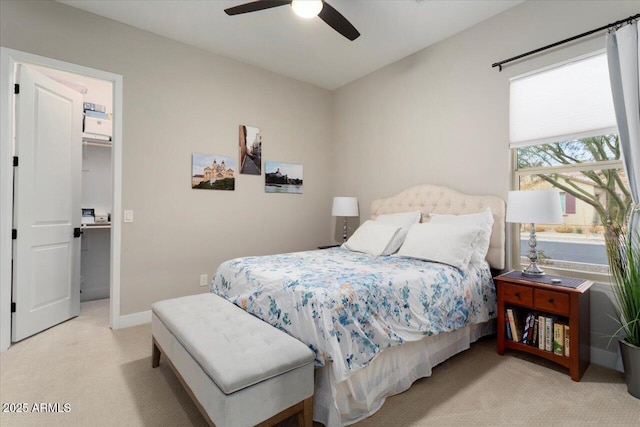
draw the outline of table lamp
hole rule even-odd
[[[334,197],[333,199],[332,216],[339,217],[344,217],[343,230],[343,244],[347,239],[347,217],[355,217],[359,216],[358,203],[356,197]]]
[[[506,222],[517,223],[530,223],[529,251],[528,256],[530,263],[523,271],[523,275],[538,277],[545,274],[543,270],[537,265],[538,254],[536,248],[537,244],[535,230],[535,223],[544,224],[558,224],[562,223],[562,214],[560,202],[560,195],[557,189],[544,190],[510,191],[508,195],[506,218]]]

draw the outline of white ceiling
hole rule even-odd
[[[327,0],[330,4],[347,18],[362,34],[356,41],[348,41],[317,17],[307,20],[297,17],[288,5],[256,12],[228,17],[224,12],[225,8],[248,2],[244,0],[57,0],[57,1],[191,45],[277,73],[333,90],[517,5],[524,0]]]

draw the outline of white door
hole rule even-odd
[[[78,315],[80,304],[80,237],[74,237],[74,228],[80,227],[81,217],[80,197],[81,193],[82,105],[83,99],[81,94],[23,65],[19,65],[17,72],[20,93],[16,95],[15,119],[16,151],[18,166],[14,168],[14,211],[13,227],[18,232],[13,248],[13,300],[16,309],[12,316],[12,341],[18,341]]]

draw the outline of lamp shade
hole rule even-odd
[[[544,190],[510,191],[508,195],[506,218],[506,222],[525,223],[552,224],[562,223],[562,212],[560,202],[560,192],[556,189]]]
[[[333,199],[332,216],[350,217],[354,217],[359,215],[358,202],[356,197],[334,197]]]

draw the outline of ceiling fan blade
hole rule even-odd
[[[291,3],[291,0],[259,0],[228,8],[224,10],[229,16],[234,15],[258,11],[275,7],[286,5]]]
[[[326,23],[346,38],[352,41],[359,37],[361,35],[356,28],[339,12],[325,1],[322,9],[318,16]]]

